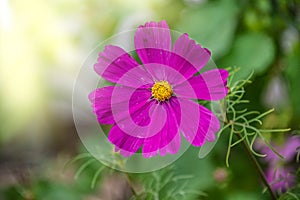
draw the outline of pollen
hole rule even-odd
[[[152,97],[158,100],[159,101],[165,101],[169,99],[172,96],[173,92],[170,84],[166,81],[157,81],[159,82],[155,82],[151,89],[152,93]]]

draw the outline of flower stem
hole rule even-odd
[[[267,188],[270,194],[272,199],[275,200],[277,199],[276,194],[275,194],[267,180],[265,175],[260,165],[257,160],[252,153],[247,144],[243,139],[242,142],[244,148],[251,159],[251,160],[254,165],[256,170],[260,176],[263,182]],[[240,139],[243,137],[239,134],[237,134],[238,138]]]
[[[138,197],[138,195],[134,187],[131,179],[128,173],[126,172],[124,172],[126,179],[127,182],[134,197],[136,197],[136,199],[140,199]],[[119,165],[121,168],[122,169],[126,168],[125,167],[125,163],[124,160],[121,159]]]
[[[130,177],[128,173],[125,173],[126,179],[131,191],[134,197],[135,196],[137,199],[138,197],[138,195],[134,187]]]

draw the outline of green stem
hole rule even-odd
[[[127,182],[133,195],[136,199],[140,199],[138,197],[138,194],[135,189],[131,179],[128,173],[126,172],[124,172],[126,179]],[[125,162],[124,164],[124,160],[121,159],[119,164],[122,170],[123,168],[124,170]]]
[[[254,165],[256,170],[260,176],[263,182],[267,188],[273,200],[275,200],[277,199],[276,194],[275,194],[267,180],[265,175],[257,160],[252,153],[248,146],[244,140],[242,140],[243,147],[244,147],[248,155],[251,159],[251,160]],[[238,138],[240,139],[243,137],[239,134],[237,134]]]
[[[136,198],[137,199],[138,199],[138,195],[134,187],[130,177],[128,173],[125,173],[126,179],[130,188],[130,189],[132,193]]]

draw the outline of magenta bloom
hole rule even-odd
[[[300,148],[300,137],[298,136],[294,136],[286,139],[285,143],[282,145],[277,145],[272,143],[272,145],[278,153],[284,157],[284,161],[287,162],[292,162],[296,154],[299,150],[296,149],[299,148]],[[268,146],[264,145],[264,143],[260,141],[259,140],[256,144],[256,147],[261,153],[266,155],[267,156],[263,159],[264,161],[273,165],[279,162],[282,162],[281,158],[276,155]]]
[[[292,167],[284,166],[286,167],[280,166],[276,167],[272,166],[273,167],[269,167],[266,172],[266,176],[267,180],[271,186],[271,187],[274,191],[283,192],[292,187],[296,184],[296,170]]]
[[[296,173],[297,169],[293,166],[295,163],[295,158],[298,151],[299,153],[300,143],[300,137],[298,136],[288,137],[284,144],[280,146],[273,144],[273,146],[284,158],[283,160],[275,154],[271,149],[261,143],[259,143],[256,145],[260,152],[267,155],[267,156],[262,160],[268,164],[265,174],[267,179],[271,186],[274,191],[284,192],[296,184]]]
[[[197,74],[207,63],[210,58],[210,52],[189,38],[187,34],[181,35],[175,42],[173,48],[170,31],[166,22],[150,22],[138,28],[134,37],[135,50],[142,63],[139,63],[120,47],[109,45],[99,54],[98,60],[94,67],[95,71],[103,78],[116,85],[99,88],[92,92],[89,96],[94,111],[100,124],[113,124],[107,138],[123,156],[129,156],[141,149],[144,157],[150,157],[159,153],[162,157],[167,154],[176,154],[180,148],[181,135],[194,146],[201,146],[207,141],[213,141],[220,126],[219,120],[211,111],[196,102],[197,99],[206,100],[219,100],[225,97],[227,93],[226,82],[228,71],[221,69],[209,70],[201,74]]]

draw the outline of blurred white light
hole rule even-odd
[[[0,11],[1,23],[0,25],[1,29],[6,30],[10,28],[12,23],[12,13],[9,5],[8,0],[0,0]]]

